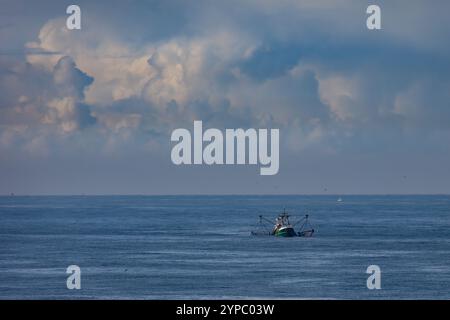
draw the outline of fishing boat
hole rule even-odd
[[[290,222],[290,215],[284,209],[283,212],[275,219],[275,223],[265,218],[261,214],[259,217],[259,223],[255,230],[250,233],[253,235],[268,235],[280,237],[312,237],[314,233],[314,229],[310,225],[308,220],[309,216],[307,213],[304,217],[293,223]],[[302,223],[299,232],[295,231],[294,226],[298,225]],[[273,228],[269,229],[269,225],[273,224]]]

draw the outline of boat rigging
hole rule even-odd
[[[259,223],[256,228],[256,229],[251,232],[252,235],[269,235],[281,237],[312,237],[314,233],[314,229],[312,227],[309,222],[309,216],[307,213],[305,216],[293,223],[290,222],[290,215],[284,209],[275,220],[275,223],[266,218],[261,215],[259,217]],[[300,225],[299,232],[295,231],[294,226]]]

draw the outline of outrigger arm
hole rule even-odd
[[[294,226],[298,224],[303,221],[305,221],[305,223],[306,223],[309,216],[307,213],[305,216],[294,223],[291,225]]]
[[[266,218],[265,218],[261,215],[259,215],[260,221],[260,223],[263,223],[263,221],[269,223],[269,224],[273,224],[273,222],[269,220]]]

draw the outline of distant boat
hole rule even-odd
[[[337,200],[337,202],[342,202],[343,201],[341,197],[340,196]]]
[[[280,237],[312,237],[314,233],[314,229],[309,225],[308,219],[308,215],[294,223],[291,223],[289,220],[290,215],[288,215],[286,211],[283,211],[278,217],[275,221],[275,225],[273,225],[271,232],[263,225],[266,223],[270,225],[272,222],[266,219],[263,216],[259,216],[260,220],[259,225],[257,230],[251,232],[252,235],[270,235]],[[296,232],[293,227],[301,222],[303,222],[300,228],[300,232]]]

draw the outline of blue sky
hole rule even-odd
[[[450,30],[447,22],[450,5],[449,1],[266,1],[76,1],[82,11],[82,30],[69,31],[65,27],[67,1],[19,1],[1,0],[0,18],[0,194],[85,194],[278,193],[333,194],[362,193],[450,193],[450,175]],[[174,166],[170,159],[171,131],[181,127],[192,129],[193,120],[201,120],[207,128],[280,128],[280,170],[278,175],[261,177],[257,166]],[[382,10],[382,31],[369,31],[366,27],[366,9],[369,4],[379,4]]]

